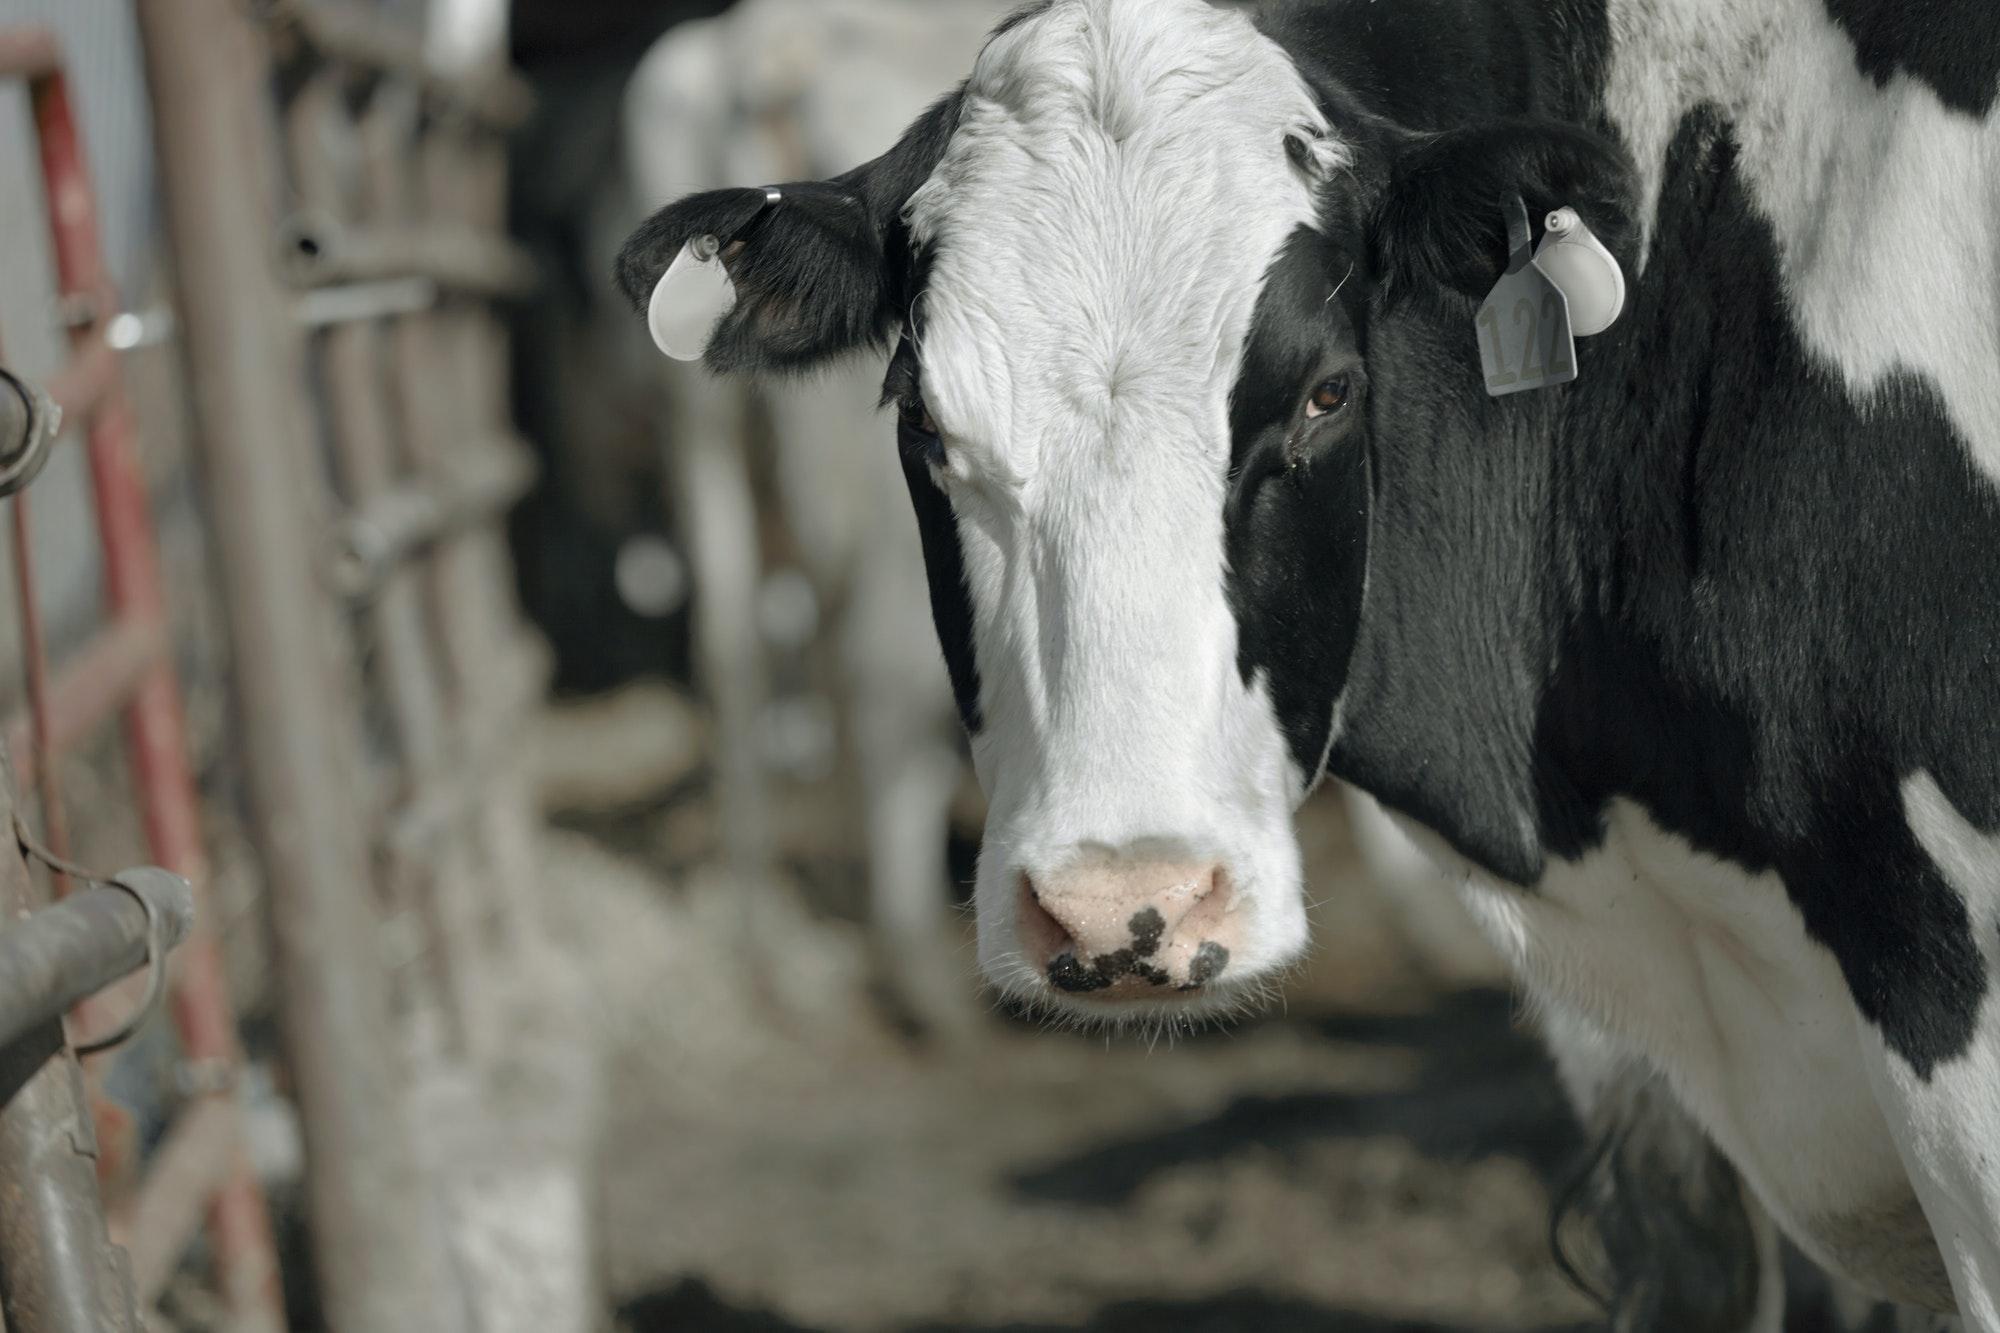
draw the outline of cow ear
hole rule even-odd
[[[715,236],[736,297],[733,308],[714,326],[704,359],[716,371],[757,373],[804,369],[882,340],[892,320],[888,260],[881,235],[859,198],[830,181],[779,186],[773,203],[764,189],[728,189],[690,196],[655,214],[628,240],[618,259],[618,283],[642,312],[658,280],[686,244],[696,237]]]
[[[1628,157],[1609,138],[1564,122],[1529,120],[1408,138],[1394,155],[1371,227],[1371,246],[1377,271],[1392,288],[1399,284],[1442,286],[1476,298],[1484,296],[1505,270],[1509,258],[1504,209],[1516,194],[1524,201],[1529,217],[1537,221],[1555,208],[1570,206],[1629,271],[1633,255],[1636,184]]]
[[[839,178],[777,187],[775,202],[767,189],[726,189],[687,197],[654,214],[628,239],[617,260],[617,282],[636,308],[644,310],[659,279],[690,239],[715,236],[736,297],[734,307],[715,325],[703,360],[717,372],[769,373],[806,370],[859,349],[881,346],[906,317],[909,255],[901,211],[913,192],[932,173],[957,122],[959,97],[954,94],[930,109],[887,154]]]

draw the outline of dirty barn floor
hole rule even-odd
[[[867,997],[856,930],[787,908],[760,923],[762,967],[733,948],[730,891],[701,874],[662,876],[574,832],[560,837],[572,945],[588,958],[609,1065],[598,1218],[608,1277],[630,1333],[676,1330],[1192,1330],[1196,1333],[1471,1333],[1588,1328],[1594,1310],[1557,1273],[1547,1250],[1549,1195],[1575,1158],[1576,1134],[1544,1060],[1503,993],[1425,986],[1357,873],[1338,804],[1317,805],[1306,830],[1317,898],[1317,955],[1278,1013],[1222,1032],[1155,1044],[1055,1032],[998,1016],[970,1043],[915,1045],[879,1021]]]

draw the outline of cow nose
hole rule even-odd
[[[1074,866],[1058,872],[1021,875],[1020,930],[1025,959],[1058,990],[1074,994],[1096,993],[1102,998],[1163,998],[1196,991],[1221,975],[1228,966],[1238,926],[1229,876],[1219,863],[1120,860]]]

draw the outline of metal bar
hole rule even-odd
[[[532,294],[538,282],[537,266],[525,249],[488,232],[446,227],[406,227],[398,228],[344,227],[326,216],[300,215],[287,219],[280,228],[280,252],[287,278],[297,286],[310,287],[416,279],[429,281],[444,289],[488,297],[513,299]]]
[[[62,410],[66,421],[80,422],[89,418],[111,391],[115,382],[118,365],[117,351],[100,337],[75,344],[76,350],[71,362],[46,381],[47,391]]]
[[[241,1128],[234,1101],[227,1094],[201,1097],[180,1114],[150,1158],[147,1176],[133,1197],[114,1210],[110,1223],[111,1235],[128,1250],[136,1299],[143,1308],[156,1301],[179,1266],[179,1261],[203,1222],[203,1202],[237,1169]]]
[[[468,1002],[493,971],[492,903],[512,899],[504,868],[463,824],[446,823],[448,834],[431,844],[426,860],[391,857],[391,865],[407,876],[434,870],[424,914],[446,927],[434,939],[430,967],[454,981],[454,1030],[476,1058],[501,1036],[490,1021],[491,1007]],[[418,802],[465,785],[453,780],[483,741],[478,729],[481,692],[507,660],[505,643],[488,652],[468,638],[469,619],[484,594],[468,550],[477,529],[438,546],[421,567],[418,587],[432,626],[443,696],[449,768],[410,785]],[[421,476],[448,475],[475,441],[466,431],[505,430],[481,412],[443,410],[438,395],[460,396],[436,354],[435,312],[393,320],[388,332],[393,352],[387,396],[395,405],[401,470]],[[378,88],[362,128],[359,180],[366,213],[373,226],[387,230],[460,223],[452,214],[422,208],[415,171],[432,124],[405,88]]]
[[[96,1143],[87,1114],[79,1066],[65,1048],[60,1020],[52,1017],[0,1050],[0,1322],[14,1333],[94,1333],[108,1328],[140,1333],[122,1254],[110,1242],[104,1228],[95,1171]],[[0,941],[12,937],[36,902],[32,884],[16,842],[0,838]],[[0,754],[0,828],[12,828],[16,801]]]
[[[351,519],[334,567],[338,584],[345,565],[348,591],[373,593],[367,613],[379,648],[375,665],[393,717],[404,785],[420,791],[450,780],[449,723],[443,685],[417,571],[395,560],[371,566]],[[327,391],[327,409],[337,474],[351,502],[365,516],[397,493],[399,478],[385,372],[385,330],[376,324],[348,323],[328,330],[317,344]],[[422,959],[422,974],[450,1026],[440,1034],[463,1044],[470,1034],[460,1017],[469,1011],[465,993],[475,979],[455,967],[442,943],[460,925],[447,914],[450,905],[470,896],[474,871],[460,848],[423,865],[391,863],[386,896],[392,918],[420,924],[419,946],[403,953]],[[303,204],[324,216],[352,217],[355,205],[338,163],[355,157],[360,138],[337,72],[328,70],[307,81],[286,111],[296,181]],[[370,117],[380,114],[386,101],[371,101]]]
[[[494,694],[483,727],[470,729],[451,770],[452,779],[417,787],[408,803],[383,809],[380,820],[384,850],[397,862],[413,862],[432,856],[445,834],[486,804],[490,788],[504,779],[518,779],[525,771],[526,752],[517,719],[544,697],[554,668],[551,656],[541,640],[527,637],[495,672],[503,681]],[[500,700],[510,697],[518,702],[509,710]]]
[[[426,92],[465,111],[494,129],[512,129],[525,121],[533,106],[534,94],[523,77],[503,67],[465,75],[442,70],[427,58],[420,36],[371,11],[330,0],[265,0],[262,11],[273,24],[293,31],[321,55],[336,62],[395,73],[417,81]]]
[[[303,505],[313,445],[299,406],[306,396],[301,333],[268,265],[272,197],[262,176],[271,70],[262,37],[236,0],[140,0],[138,6],[174,265],[182,293],[184,340],[200,428],[197,434],[232,640],[255,829],[267,865],[289,1066],[297,1087],[307,1148],[307,1189],[318,1282],[329,1327],[340,1333],[432,1333],[455,1325],[437,1229],[429,1224],[387,1004],[387,981],[370,914],[368,859],[348,780],[357,770],[352,682],[339,655],[324,651],[332,615]]]
[[[127,617],[115,620],[66,663],[53,680],[48,699],[50,729],[46,740],[50,752],[59,755],[69,750],[129,699],[141,681],[167,651],[164,627],[149,619]],[[16,765],[19,781],[34,782],[39,771],[28,751],[31,719],[25,712],[7,720],[6,741],[21,757]]]
[[[12,458],[25,452],[32,444],[29,432],[36,427],[35,406],[29,396],[30,391],[24,383],[8,375],[0,377],[0,457]]]
[[[60,1022],[51,1020],[34,1036],[0,1052],[0,1174],[0,1311],[13,1333],[102,1333],[106,1328],[141,1333],[123,1254],[107,1238],[97,1193],[95,1139],[86,1113],[80,1066],[64,1047]]]
[[[48,677],[43,627],[34,582],[29,496],[25,491],[14,496],[11,536],[28,699],[30,744],[28,751],[35,769],[44,841],[61,859],[69,856],[66,822],[50,746],[51,732]],[[58,897],[69,892],[67,877],[56,871],[52,877]]]
[[[499,517],[532,487],[538,468],[531,452],[517,440],[469,451],[442,475],[429,482],[376,492],[338,528],[334,573],[336,585],[349,597],[361,598],[375,590],[389,571],[438,539]]]
[[[302,326],[309,329],[330,328],[340,324],[366,322],[398,315],[418,313],[435,305],[440,297],[437,284],[425,278],[403,278],[330,286],[301,294],[296,307],[297,317]]]
[[[180,944],[193,926],[194,906],[191,894],[180,890],[186,881],[153,873],[125,888],[99,885],[83,889],[20,920],[0,934],[0,1047],[6,1047],[49,1020],[60,1018],[72,1004],[136,970],[146,961],[151,917],[156,914],[169,947]],[[152,903],[151,915],[139,897]]]
[[[22,27],[0,32],[0,78],[19,79],[35,79],[54,72],[59,68],[59,47],[50,31],[43,28]]]
[[[473,302],[458,302],[401,324],[410,352],[397,363],[411,415],[413,452],[428,467],[502,437],[510,419],[505,343],[493,311]],[[506,660],[522,634],[504,533],[492,525],[468,529],[439,552],[438,612],[458,683],[457,707],[462,732],[472,743],[520,705],[509,681],[477,668],[479,661]],[[541,887],[533,836],[537,812],[522,764],[485,782],[473,835],[485,870],[480,904],[486,928],[476,944],[507,958],[533,946],[524,935],[539,910],[535,897]],[[505,224],[506,161],[504,144],[432,124],[416,144],[413,197],[402,205],[462,228],[499,231]],[[459,412],[448,415],[440,410],[444,397],[418,391],[426,383],[440,384]]]
[[[109,373],[87,433],[86,449],[109,603],[120,621],[164,625],[166,613],[144,474],[136,457],[134,421],[113,373]],[[205,893],[207,873],[178,686],[169,656],[162,649],[139,676],[124,714],[125,731],[151,854],[164,866],[190,879],[197,894]],[[32,102],[49,205],[59,293],[67,300],[94,300],[101,311],[116,309],[114,286],[104,265],[94,197],[80,136],[63,77],[53,74],[32,85]],[[276,1330],[282,1323],[276,1252],[260,1188],[240,1153],[235,1171],[207,1200],[222,1304],[237,1330]],[[183,947],[170,1007],[188,1060],[232,1069],[239,1059],[234,1016],[215,934],[199,926]],[[115,354],[95,327],[72,330],[72,352],[86,365],[97,358],[115,365]]]

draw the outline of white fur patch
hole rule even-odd
[[[1857,1013],[1836,960],[1809,936],[1777,875],[1754,875],[1696,851],[1629,802],[1618,801],[1608,810],[1606,842],[1580,863],[1554,862],[1532,891],[1490,881],[1416,825],[1407,826],[1444,864],[1458,864],[1468,905],[1535,998],[1583,1021],[1595,1040],[1651,1064],[1736,1166],[1784,1231],[1821,1262],[1886,1294],[1942,1300],[1935,1255],[1892,1129],[1861,1057],[1870,1029]]]
[[[958,129],[939,167],[907,207],[914,237],[936,250],[916,319],[925,400],[943,429],[947,462],[940,475],[959,519],[986,725],[973,750],[992,805],[978,888],[982,962],[1001,980],[1013,975],[1015,875],[1056,866],[1088,846],[1120,850],[1150,843],[1226,863],[1249,924],[1225,980],[1251,976],[1295,955],[1304,942],[1304,909],[1289,808],[1299,786],[1265,690],[1236,676],[1234,620],[1224,596],[1223,496],[1231,441],[1227,406],[1266,271],[1292,231],[1315,220],[1312,180],[1341,157],[1296,66],[1240,14],[1192,0],[1060,0],[989,43],[969,82]],[[1305,170],[1286,151],[1291,134],[1308,142]]]
[[[1895,1135],[1944,1254],[1966,1327],[1986,1333],[2000,1330],[2000,993],[2000,836],[1984,834],[1959,815],[1929,773],[1917,773],[1903,784],[1904,810],[1912,832],[1944,877],[1964,898],[1990,983],[1968,1056],[1937,1067],[1928,1083],[1917,1078],[1907,1065],[1874,1042],[1870,1047],[1870,1072],[1882,1099],[1901,1113],[1890,1117]]]
[[[1899,73],[1880,88],[1857,68],[1853,45],[1816,0],[1627,0],[1612,7],[1614,51],[1606,107],[1640,166],[1649,239],[1669,141],[1683,115],[1701,103],[1713,103],[1733,123],[1741,148],[1740,166],[1752,198],[1775,229],[1791,312],[1808,348],[1837,370],[1863,408],[1893,371],[1913,372],[1936,386],[1953,424],[1982,472],[2000,482],[2000,115],[1979,120],[1948,109],[1924,83]]]

